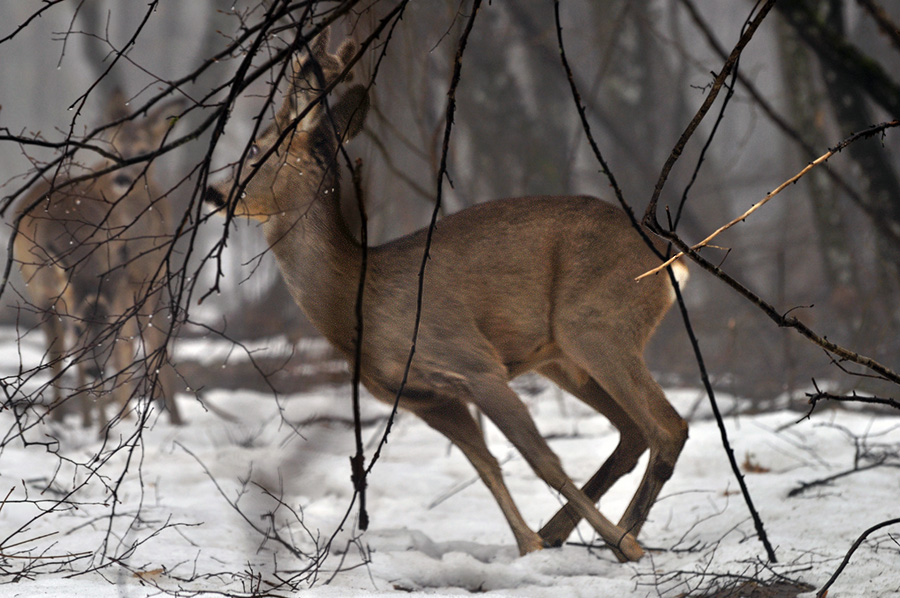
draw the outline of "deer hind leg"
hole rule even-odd
[[[617,337],[613,334],[602,335],[586,333],[581,335],[572,348],[569,356],[590,374],[628,416],[639,429],[649,448],[649,460],[647,468],[637,490],[620,522],[620,526],[637,536],[662,487],[671,476],[675,464],[687,438],[687,425],[670,404],[647,368],[639,351],[627,346],[619,346],[609,340]]]
[[[480,428],[462,401],[450,398],[427,403],[418,400],[409,408],[431,427],[444,435],[461,450],[474,467],[484,483],[493,495],[505,517],[514,535],[521,555],[544,548],[544,544],[539,535],[529,528],[515,504],[503,480],[500,466],[487,447]]]
[[[552,488],[559,492],[573,505],[573,509],[593,527],[606,542],[617,550],[617,554],[629,560],[637,560],[643,555],[643,551],[632,535],[603,516],[596,507],[593,500],[577,487],[564,471],[558,457],[550,448],[538,430],[526,407],[515,393],[501,380],[485,380],[473,386],[473,396],[475,403],[482,411],[501,431],[522,455],[537,475]]]
[[[607,418],[619,432],[620,438],[617,446],[603,464],[581,489],[595,503],[623,476],[632,471],[637,464],[640,457],[647,448],[647,444],[640,429],[631,418],[598,383],[573,364],[566,364],[565,368],[557,364],[551,364],[538,369],[540,373],[568,392],[596,410]],[[573,505],[567,503],[538,532],[550,546],[558,546],[567,540],[581,519]]]

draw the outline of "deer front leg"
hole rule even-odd
[[[434,429],[445,435],[452,443],[458,447],[472,464],[487,487],[495,498],[509,525],[517,542],[520,555],[542,549],[545,545],[540,536],[529,528],[515,504],[503,480],[500,466],[487,447],[480,429],[463,402],[455,398],[436,399],[425,404],[417,398],[415,405],[410,406],[414,413]]]

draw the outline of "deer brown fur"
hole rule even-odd
[[[74,176],[58,176],[40,183],[17,203],[18,227],[14,249],[26,287],[24,293],[39,316],[47,342],[45,361],[50,369],[54,395],[51,406],[55,415],[63,412],[62,404],[72,397],[79,403],[84,425],[90,425],[96,410],[101,428],[108,422],[105,407],[113,397],[122,408],[135,391],[138,380],[150,381],[145,388],[154,390],[153,397],[164,401],[173,422],[181,422],[174,400],[174,371],[167,362],[166,349],[170,328],[165,303],[166,264],[162,259],[171,240],[169,206],[154,178],[153,167],[143,161],[73,183]],[[164,104],[144,118],[131,118],[112,130],[103,146],[123,160],[151,152],[159,146],[170,125],[166,117],[176,114],[177,101]],[[106,122],[114,122],[126,117],[124,96],[118,91],[110,96]],[[62,384],[66,362],[73,363],[79,376],[76,388]],[[101,172],[116,163],[110,157],[92,165],[90,171]],[[136,358],[144,364],[135,368]]]
[[[564,542],[583,517],[624,560],[637,560],[644,553],[635,539],[687,439],[687,428],[651,375],[642,357],[645,345],[674,299],[669,279],[660,275],[636,283],[633,278],[660,263],[620,208],[588,196],[506,198],[478,205],[441,219],[434,230],[425,277],[421,317],[414,359],[399,403],[452,441],[472,463],[507,518],[521,554]],[[327,32],[313,41],[309,55],[296,62],[293,83],[273,124],[251,145],[239,181],[227,180],[208,188],[204,199],[215,206],[262,221],[264,234],[296,302],[322,334],[352,362],[357,321],[354,313],[361,263],[361,248],[340,216],[337,157],[338,145],[360,132],[369,104],[365,87],[351,86],[335,101],[318,103],[292,128],[295,120],[339,74],[356,47],[346,41],[334,56],[327,52]],[[392,403],[400,388],[414,330],[419,274],[427,233],[420,231],[369,250],[363,309],[361,381],[378,399]],[[539,372],[607,417],[620,432],[619,445],[582,490],[574,484],[538,430],[525,405],[507,383],[527,371]],[[531,530],[518,511],[470,410],[472,404],[485,414],[513,444],[539,477],[570,502],[537,533]],[[633,469],[646,449],[650,451],[648,468],[634,497],[617,526],[605,518],[594,505],[618,478]]]

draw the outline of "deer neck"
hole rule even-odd
[[[352,352],[356,323],[354,314],[361,264],[361,245],[352,237],[340,211],[338,186],[336,181],[327,187],[328,193],[321,191],[303,212],[288,212],[271,217],[264,226],[267,241],[272,249],[292,296],[318,331],[340,349],[348,353]]]

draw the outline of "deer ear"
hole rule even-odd
[[[352,59],[358,50],[357,44],[351,39],[347,39],[339,47],[336,55],[341,66],[348,64]],[[349,71],[342,80],[348,83],[353,80],[353,71]]]
[[[304,84],[302,75],[303,63],[299,57],[293,60],[292,67],[292,73],[289,78],[290,82],[284,96],[282,104],[275,116],[275,120],[279,128],[283,129],[290,124],[299,113],[300,107],[300,99],[298,96],[301,92],[301,88]]]
[[[315,37],[311,44],[311,54],[316,57],[324,56],[326,54],[330,39],[330,35],[331,31],[330,27],[326,27]]]
[[[347,90],[333,107],[332,112],[336,129],[341,136],[341,140],[345,142],[356,136],[362,129],[369,107],[369,100],[367,88],[362,85],[354,85]]]

